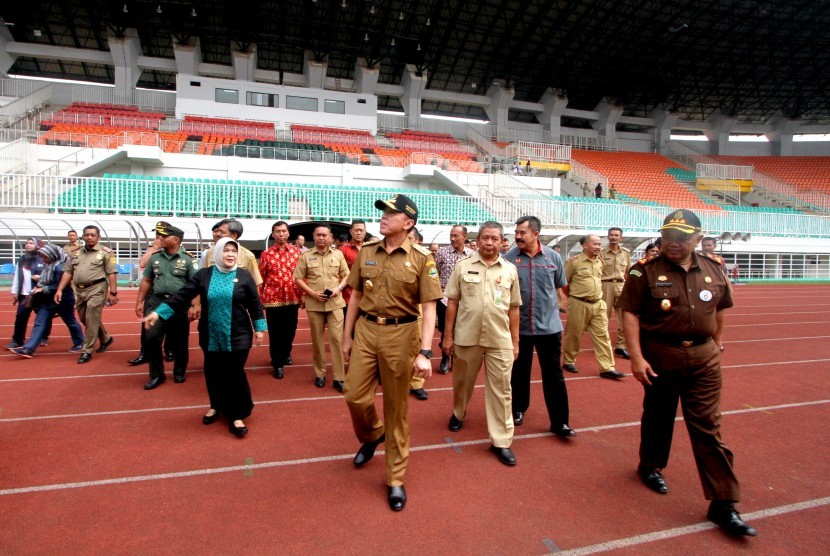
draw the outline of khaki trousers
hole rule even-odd
[[[616,345],[618,349],[627,349],[627,345],[624,332],[623,324],[622,313],[618,305],[619,300],[623,289],[624,283],[606,282],[602,282],[603,299],[606,304],[606,314],[609,324],[613,312],[616,311],[617,317],[617,343]]]
[[[513,362],[513,349],[486,348],[479,346],[456,346],[454,348],[453,389],[454,415],[460,420],[464,421],[469,402],[473,394],[477,377],[483,361],[485,369],[485,408],[488,433],[493,445],[499,448],[509,448],[512,442],[514,427],[512,412],[512,400],[511,377]]]
[[[594,303],[588,303],[570,296],[567,322],[563,342],[563,358],[565,364],[573,364],[579,352],[582,334],[587,330],[591,337],[599,370],[601,372],[614,369],[615,365],[611,347],[605,303],[602,299]]]
[[[79,320],[84,327],[85,335],[83,353],[90,354],[93,350],[96,339],[102,344],[108,341],[109,337],[102,323],[102,315],[109,285],[106,280],[92,287],[83,289],[79,288],[75,289],[76,300],[75,305]]]
[[[326,376],[325,350],[326,346],[324,334],[326,326],[328,326],[330,348],[332,356],[332,367],[334,380],[345,381],[345,374],[341,347],[342,343],[344,318],[341,308],[331,311],[307,311],[312,338],[313,360],[313,366],[316,377],[321,378]]]
[[[357,439],[361,443],[372,442],[385,433],[385,447],[387,463],[387,485],[392,486],[402,486],[409,457],[408,397],[414,362],[420,346],[420,327],[417,321],[400,325],[378,325],[358,316],[355,326],[354,342],[344,388],[344,393]],[[379,376],[383,386],[383,415],[385,423],[380,420],[374,403]]]

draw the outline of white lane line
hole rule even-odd
[[[663,530],[605,542],[583,547],[554,552],[559,556],[583,556],[638,546],[652,542],[661,541],[717,528],[714,523],[707,521],[687,526]],[[830,505],[830,496],[782,506],[774,507],[745,514],[741,516],[748,521],[756,521],[762,519]]]
[[[68,483],[12,488],[0,490],[0,496],[81,488],[138,482],[191,477],[233,472],[249,472],[254,469],[263,469],[294,466],[351,459],[354,454],[338,454],[333,455],[282,461],[276,461],[254,464],[244,463],[240,465],[201,469],[168,473],[163,473]],[[830,403],[830,400],[816,400],[805,402],[783,404],[772,406],[726,411],[722,412],[723,415],[744,414],[769,411],[775,409],[788,409]],[[456,451],[462,447],[488,444],[491,442],[489,438],[456,442],[435,444],[413,447],[409,451],[417,452],[444,449],[452,449]],[[594,432],[636,426],[640,425],[638,421],[634,422],[617,423],[581,428],[580,431],[590,431]],[[514,440],[534,439],[552,436],[550,432],[515,435]],[[381,450],[376,453],[385,453]],[[675,419],[681,421],[681,417]]]

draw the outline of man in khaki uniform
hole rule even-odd
[[[602,273],[602,296],[606,306],[606,314],[610,324],[612,312],[616,309],[617,315],[617,343],[614,353],[625,359],[630,359],[626,342],[622,315],[618,306],[620,296],[623,288],[627,270],[631,265],[631,259],[630,250],[620,245],[623,235],[622,229],[618,227],[613,227],[608,230],[608,246],[602,249],[600,255],[603,264]]]
[[[602,298],[601,278],[602,274],[602,260],[600,256],[602,245],[601,239],[595,234],[581,237],[580,242],[584,251],[568,260],[565,267],[568,284],[564,290],[569,297],[568,318],[563,341],[564,362],[563,369],[573,372],[578,372],[574,361],[579,352],[582,334],[587,330],[591,337],[601,378],[620,379],[626,375],[616,370],[608,330],[608,321],[605,304]]]
[[[428,400],[428,392],[424,389],[425,378],[416,374],[413,374],[410,384],[410,393],[417,399],[423,401]],[[423,237],[415,226],[408,232],[407,236],[412,244],[422,245],[423,241]],[[436,314],[437,312],[437,303],[436,305]]]
[[[313,365],[316,377],[314,385],[319,388],[324,388],[326,371],[324,331],[328,327],[332,358],[333,387],[342,393],[345,376],[342,354],[343,322],[343,309],[345,302],[342,295],[349,273],[348,266],[342,252],[331,247],[331,227],[325,223],[315,226],[313,236],[315,247],[306,251],[300,256],[293,274],[296,285],[306,293],[305,306],[312,336],[313,356]]]
[[[78,239],[77,231],[73,230],[69,230],[67,234],[68,243],[63,248],[64,251],[70,259],[75,258],[80,250],[84,247],[84,243]]]
[[[55,294],[55,303],[59,304],[62,297],[63,289],[72,281],[76,297],[75,307],[80,321],[86,330],[83,351],[77,363],[84,364],[91,360],[92,352],[96,339],[100,340],[99,353],[105,352],[114,341],[114,337],[107,333],[102,323],[102,314],[105,301],[113,305],[118,304],[117,271],[116,254],[109,248],[99,244],[100,228],[91,225],[84,228],[83,235],[85,246],[66,267]]]
[[[242,223],[232,217],[221,221],[216,224],[216,231],[220,237],[229,237],[236,241],[238,246],[238,259],[237,266],[246,270],[251,274],[255,282],[258,287],[262,285],[263,279],[260,273],[256,257],[251,251],[244,247],[239,243],[239,239],[243,233],[244,229]],[[214,264],[213,251],[213,246],[207,252],[203,260],[203,268],[207,268]]]
[[[485,401],[487,426],[492,445],[491,450],[504,465],[516,466],[516,459],[510,447],[514,430],[512,411],[511,378],[512,367],[519,351],[519,308],[522,304],[518,273],[515,266],[500,256],[503,228],[498,222],[488,221],[481,225],[478,237],[479,250],[471,256],[458,262],[448,282],[445,294],[448,299],[443,347],[446,354],[454,356],[453,390],[454,410],[449,422],[449,431],[456,432],[462,428],[468,405],[474,391],[477,376],[483,361],[485,368]]]
[[[385,440],[388,502],[393,511],[403,510],[407,500],[403,482],[409,457],[408,391],[413,373],[426,377],[431,375],[431,348],[435,322],[435,302],[442,297],[434,260],[428,250],[409,241],[406,232],[415,225],[418,215],[417,205],[405,195],[396,195],[390,199],[376,201],[375,206],[384,212],[380,222],[380,233],[385,239],[364,244],[349,276],[348,285],[353,288],[347,312],[342,350],[346,360],[351,359],[344,392],[357,438],[362,444],[354,459],[355,467],[361,467],[371,460],[378,445]],[[374,403],[379,377],[383,385],[383,412],[385,424],[378,416]],[[423,319],[418,327],[419,303]]]

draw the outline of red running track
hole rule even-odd
[[[392,513],[386,505],[383,455],[358,471],[350,463],[357,446],[343,398],[331,388],[314,389],[309,334],[303,313],[292,365],[281,382],[271,378],[267,348],[253,349],[248,372],[257,405],[244,440],[233,438],[222,421],[206,428],[201,422],[207,399],[202,376],[202,357],[193,334],[188,382],[143,391],[147,368],[126,365],[138,348],[138,324],[132,310],[135,292],[124,292],[121,305],[105,310],[105,323],[117,339],[110,351],[78,366],[64,325],[56,320],[51,343],[27,361],[4,351],[0,363],[0,554],[220,554],[341,554],[395,552],[407,554],[590,554],[599,552],[681,554],[825,554],[830,543],[830,450],[825,429],[830,413],[830,286],[741,286],[736,288],[736,306],[728,313],[724,362],[723,435],[734,452],[744,497],[738,509],[759,531],[758,538],[733,540],[710,524],[684,427],[679,422],[667,478],[672,492],[662,497],[645,488],[635,475],[642,389],[630,376],[620,383],[599,379],[587,336],[577,363],[582,373],[567,376],[575,439],[566,442],[550,436],[536,367],[530,411],[515,437],[516,468],[503,467],[489,451],[481,389],[477,390],[462,432],[451,433],[445,428],[452,408],[451,375],[428,378],[429,401],[410,401],[413,452],[406,481],[409,502],[404,512]],[[11,336],[13,307],[0,309],[0,338]],[[627,362],[618,359],[620,370],[629,371]]]

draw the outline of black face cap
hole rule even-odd
[[[408,197],[406,195],[398,194],[387,200],[378,200],[374,203],[376,208],[383,211],[390,210],[403,213],[417,223],[418,213],[417,205]]]
[[[665,218],[663,225],[660,230],[677,230],[686,234],[694,234],[700,232],[702,228],[701,223],[697,215],[690,211],[685,209],[681,209],[672,213]]]

